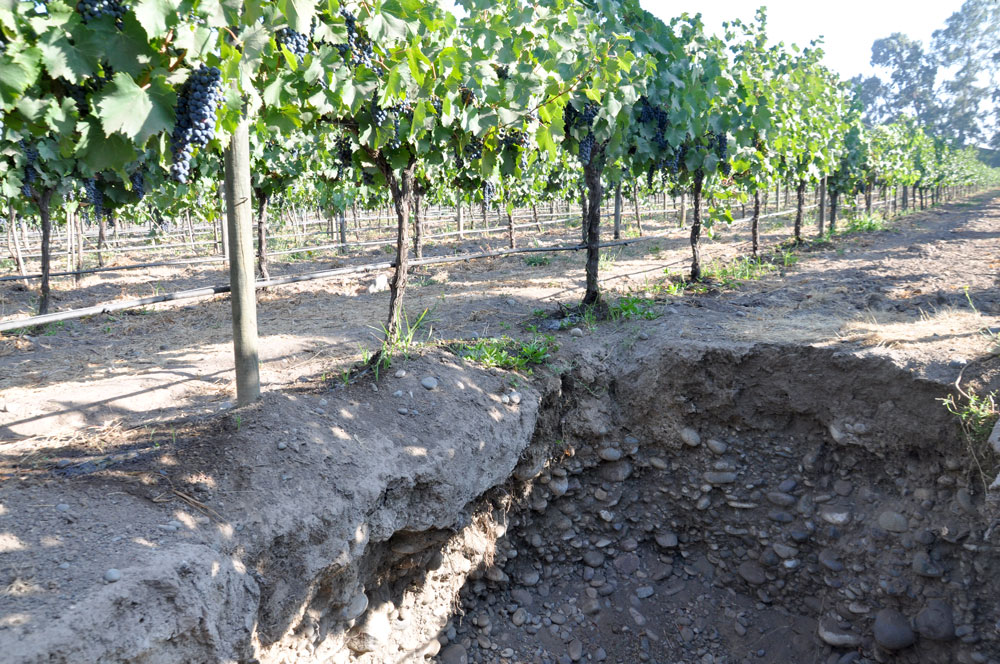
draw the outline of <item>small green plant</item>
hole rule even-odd
[[[519,341],[506,336],[496,338],[481,338],[472,343],[458,342],[451,345],[451,350],[464,359],[476,362],[486,367],[530,372],[529,365],[539,365],[545,363],[558,348],[551,335],[536,335],[527,341]]]
[[[609,316],[613,321],[639,319],[652,320],[657,318],[661,315],[653,309],[653,301],[645,298],[628,296],[623,296],[618,298],[616,302],[609,307]]]
[[[524,261],[527,266],[531,267],[548,266],[551,262],[551,257],[543,255],[536,254],[525,256]]]
[[[45,330],[43,334],[45,336],[53,336],[65,328],[65,321],[58,321],[45,325]]]
[[[384,325],[382,326],[383,340],[380,352],[380,365],[384,360],[386,369],[390,366],[392,356],[398,354],[407,360],[414,345],[415,336],[422,326],[429,311],[425,309],[412,325],[404,308],[401,312],[402,324],[395,340],[388,341],[388,332]]]
[[[503,330],[507,331],[511,330],[512,326],[509,322],[505,321],[501,321],[498,326]]]
[[[599,259],[599,271],[602,272],[612,269],[621,254],[621,250],[616,252],[605,252],[600,254]]]
[[[990,448],[987,441],[1000,414],[997,407],[996,392],[991,392],[982,397],[973,392],[967,393],[959,389],[960,397],[952,394],[940,399],[946,409],[958,419],[972,460],[984,485],[984,490],[988,490],[992,477],[996,475],[997,467],[997,454]]]
[[[684,281],[679,281],[675,282],[671,282],[665,285],[663,291],[672,296],[679,296],[683,295],[688,284]]]
[[[800,259],[798,255],[790,249],[786,249],[781,252],[780,259],[783,267],[791,267],[798,263]]]
[[[546,313],[544,310],[540,309],[534,309],[532,312],[532,316],[535,318],[544,318],[546,317]]]
[[[704,278],[720,281],[726,287],[734,287],[745,281],[757,280],[777,269],[772,263],[759,258],[744,256],[729,262],[713,261],[704,269],[703,274]]]
[[[349,386],[350,380],[351,375],[350,370],[344,370],[339,375],[341,382],[345,388]]]
[[[839,232],[843,234],[847,234],[882,231],[886,229],[886,222],[880,213],[873,213],[871,214],[861,214],[848,218],[845,224]]]

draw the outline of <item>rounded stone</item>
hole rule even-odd
[[[583,562],[588,566],[594,568],[601,567],[605,561],[605,557],[601,552],[591,550],[584,553],[583,558]]]
[[[441,650],[438,657],[438,661],[442,664],[469,664],[468,654],[466,648],[460,644],[451,644]]]
[[[840,627],[837,622],[829,618],[823,618],[818,623],[818,635],[823,642],[835,647],[848,648],[853,648],[859,646],[862,641],[861,636],[851,631]]]
[[[420,382],[421,386],[428,390],[434,390],[438,385],[438,381],[435,377],[431,376],[423,377]]]
[[[678,537],[674,532],[666,531],[657,534],[655,537],[655,542],[661,547],[665,549],[672,549],[677,547],[678,543]]]
[[[582,337],[584,333],[583,334],[583,330],[577,327],[575,327],[570,330],[570,335],[573,337]]]
[[[684,444],[690,447],[695,447],[700,446],[701,440],[700,434],[695,430],[691,428],[685,428],[680,431],[680,438]]]
[[[916,630],[922,637],[935,641],[946,641],[955,638],[955,629],[953,612],[951,606],[946,602],[939,599],[932,599],[927,604],[917,615],[915,621]]]
[[[909,528],[908,519],[903,515],[895,511],[887,510],[881,513],[878,518],[878,523],[881,528],[889,532],[898,533],[906,532]]]
[[[728,445],[725,443],[716,439],[709,439],[706,444],[710,451],[717,455],[721,455],[725,453],[728,449]]]
[[[114,583],[122,579],[122,573],[118,569],[112,568],[106,571],[103,576],[104,580],[108,583]]]
[[[766,580],[766,576],[762,567],[753,561],[746,561],[741,563],[738,569],[739,575],[746,581],[752,585],[762,585]]]
[[[889,650],[900,650],[911,646],[915,641],[915,635],[907,618],[901,613],[893,609],[882,609],[876,615],[873,630],[875,640],[880,646]]]
[[[599,456],[602,460],[612,462],[620,460],[622,457],[622,453],[620,450],[610,447],[600,449]]]

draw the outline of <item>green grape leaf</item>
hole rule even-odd
[[[180,4],[180,0],[139,0],[132,6],[135,17],[150,39],[156,39],[166,34],[170,26],[175,22]]]
[[[162,95],[155,99],[145,90],[141,88],[126,74],[118,72],[105,87],[96,104],[98,115],[107,137],[117,132],[132,140],[138,139],[141,134],[147,137],[170,128],[173,123],[172,109],[164,104],[165,99]],[[140,145],[145,141],[137,141]]]

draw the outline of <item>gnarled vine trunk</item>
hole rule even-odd
[[[586,273],[586,290],[582,305],[591,306],[600,302],[600,295],[598,279],[599,261],[600,226],[600,206],[603,195],[602,174],[602,168],[597,165],[601,160],[601,154],[594,154],[590,163],[584,167],[584,175],[588,196],[584,199],[587,204],[585,210],[584,239],[587,246]]]
[[[759,223],[761,212],[761,195],[759,190],[755,190],[754,195],[754,201],[753,216],[751,222],[752,253],[755,258],[759,256]]]
[[[257,201],[258,207],[257,239],[258,249],[257,274],[258,278],[265,280],[269,279],[266,239],[266,227],[267,223],[269,195],[261,189],[257,188],[254,190]]]
[[[695,174],[694,181],[692,206],[693,210],[693,219],[690,237],[690,242],[692,250],[692,260],[690,276],[691,281],[699,281],[702,275],[700,255],[701,213],[701,204],[703,183],[704,175],[699,172]]]
[[[417,187],[413,197],[414,238],[413,246],[415,258],[419,259],[422,258],[423,240],[422,195],[422,191]]]
[[[39,316],[49,313],[50,297],[50,285],[51,251],[51,227],[50,204],[53,192],[50,188],[40,192],[36,201],[40,213],[42,237],[41,242],[41,295],[39,303]]]
[[[799,181],[796,191],[797,197],[796,217],[794,227],[794,236],[796,244],[802,243],[802,235],[801,235],[805,203],[805,195],[806,181],[803,179]]]
[[[396,263],[393,275],[389,283],[390,291],[389,313],[385,329],[386,341],[391,344],[398,340],[403,312],[403,298],[407,283],[409,236],[409,220],[413,205],[415,164],[411,162],[405,168],[395,171],[385,158],[381,158],[378,164],[389,186],[397,221]],[[485,214],[485,203],[483,209]]]

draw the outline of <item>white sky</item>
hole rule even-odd
[[[961,7],[962,0],[909,0],[835,0],[831,2],[792,0],[773,0],[756,2],[752,0],[639,0],[642,7],[666,21],[684,11],[690,14],[701,13],[708,32],[721,34],[723,22],[736,18],[752,20],[756,9],[763,4],[768,8],[768,34],[772,40],[804,46],[813,38],[823,36],[826,65],[847,79],[861,73],[868,75],[873,72],[870,62],[872,42],[898,31],[929,46],[933,31],[943,27],[946,19]]]

